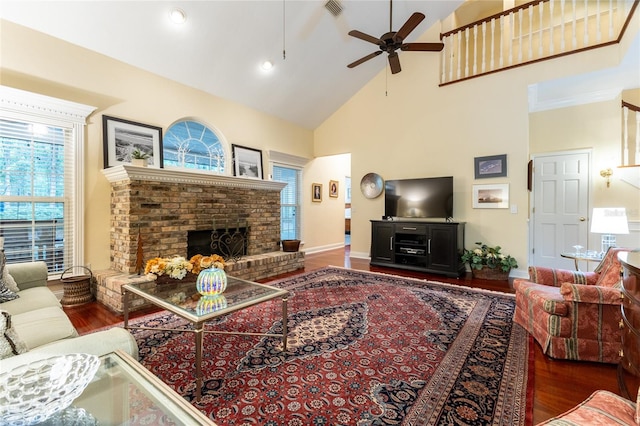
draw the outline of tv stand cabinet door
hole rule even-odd
[[[457,226],[430,224],[428,227],[429,252],[427,269],[437,270],[445,272],[454,272],[458,269],[459,259],[457,253]]]
[[[394,258],[395,228],[393,223],[376,222],[372,222],[371,253],[371,263],[394,263]]]

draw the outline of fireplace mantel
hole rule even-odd
[[[101,170],[109,182],[113,183],[126,180],[135,181],[149,181],[173,183],[205,185],[220,186],[238,188],[257,189],[271,191],[281,191],[286,185],[286,183],[273,181],[269,181],[231,176],[213,174],[208,172],[193,170],[144,167],[129,165],[120,165]]]

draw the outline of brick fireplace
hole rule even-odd
[[[226,268],[228,273],[246,279],[259,279],[298,269],[304,267],[304,253],[280,252],[280,192],[285,183],[209,174],[204,172],[137,167],[128,165],[119,165],[102,171],[111,184],[111,196],[110,271],[96,271],[97,287],[97,298],[115,310],[121,312],[121,301],[106,300],[120,297],[118,284],[113,285],[114,276],[119,281],[141,279],[130,276],[138,273],[136,265],[139,253],[142,253],[143,265],[153,257],[188,256],[188,234],[194,232],[243,227],[246,231],[246,256],[237,262],[233,262]]]

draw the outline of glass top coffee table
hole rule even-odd
[[[200,297],[196,290],[195,283],[177,288],[173,285],[167,284],[158,284],[154,281],[122,285],[123,297],[124,328],[128,328],[182,332],[191,332],[195,334],[196,370],[196,400],[200,399],[203,379],[202,374],[202,364],[203,342],[204,333],[254,335],[263,336],[280,337],[282,341],[283,352],[287,351],[287,303],[290,292],[275,287],[227,276],[228,283],[225,292],[215,297]],[[282,334],[237,332],[204,329],[205,323],[215,318],[280,297],[282,301]],[[130,298],[132,294],[175,314],[187,320],[193,325],[192,329],[176,329],[129,326],[128,322]]]
[[[216,425],[212,421],[126,353],[119,350],[100,357],[101,363],[94,377],[79,397],[74,400],[71,406],[56,414],[41,424],[45,425],[80,424],[118,425],[137,424],[144,420],[152,424],[201,425]]]

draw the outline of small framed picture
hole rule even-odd
[[[322,184],[317,183],[313,183],[312,186],[312,201],[315,202],[321,202],[322,200]]]
[[[338,188],[339,182],[334,180],[330,180],[329,185],[329,195],[330,197],[337,198],[338,196]]]
[[[103,138],[104,168],[112,167],[121,164],[130,164],[132,159],[138,156],[147,159],[147,165],[155,168],[159,168],[163,167],[162,127],[154,126],[109,116],[103,115]]]
[[[263,180],[262,155],[262,151],[255,149],[236,145],[232,145],[234,168],[234,175],[244,177]]]
[[[502,155],[500,155],[481,157],[475,157],[474,161],[475,179],[498,177],[507,177],[507,159],[506,153]]]
[[[473,185],[473,208],[496,209],[508,208],[509,202],[509,184],[488,184],[486,185]]]

